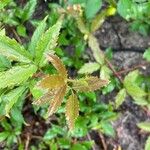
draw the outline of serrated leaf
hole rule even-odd
[[[100,78],[104,80],[109,80],[110,79],[111,71],[106,65],[103,65],[100,70]]]
[[[4,141],[8,136],[9,138],[10,132],[6,131],[2,132],[0,134],[0,142]]]
[[[59,74],[65,78],[66,80],[67,76],[67,71],[65,67],[59,57],[53,54],[49,54],[51,53],[47,54],[47,58],[49,62],[50,61],[57,70]]]
[[[37,68],[35,65],[24,65],[22,66],[17,66],[13,67],[9,70],[4,72],[0,72],[0,89],[3,89],[7,87],[11,87],[17,85],[18,85],[25,81],[30,77],[36,72]]]
[[[40,39],[40,38],[43,34],[46,28],[46,22],[47,18],[46,16],[43,20],[42,22],[41,20],[41,22],[34,32],[32,37],[31,40],[29,47],[30,48],[28,48],[32,55],[35,56],[35,48],[37,45]]]
[[[115,99],[116,99],[115,104],[116,104],[116,108],[117,108],[124,102],[126,95],[126,90],[125,89],[121,89],[117,95]]]
[[[150,122],[140,122],[142,123],[138,123],[137,126],[143,130],[149,132],[150,132]]]
[[[65,112],[67,122],[70,130],[73,130],[75,125],[75,122],[77,118],[79,115],[79,103],[77,97],[73,92],[69,97],[66,104],[66,114]]]
[[[57,111],[57,110],[60,106],[62,102],[65,95],[67,86],[66,85],[62,87],[57,90],[55,95],[54,96],[53,100],[51,100],[50,105],[48,109],[48,111],[46,115],[46,118],[50,116]]]
[[[77,91],[84,92],[94,91],[101,88],[101,87],[105,86],[110,82],[106,80],[102,80],[97,77],[91,76],[88,77],[79,79],[80,80],[74,80],[72,83],[72,85],[73,83],[72,88]]]
[[[5,70],[11,67],[11,64],[9,60],[4,57],[5,56],[0,55],[0,72]]]
[[[146,141],[145,148],[144,150],[150,150],[150,136],[149,136]]]
[[[124,82],[124,86],[130,96],[132,96],[132,98],[136,97],[134,98],[140,98],[146,96],[146,92],[140,87],[137,85],[136,80],[139,75],[139,71],[136,70],[131,72],[125,77],[123,84]]]
[[[104,56],[101,50],[100,49],[99,44],[97,40],[93,35],[89,35],[89,37],[88,44],[91,49],[93,53],[93,55],[95,59],[98,63],[100,63],[101,66],[104,62]]]
[[[150,62],[150,48],[146,49],[143,55],[143,58]]]
[[[85,12],[87,19],[90,19],[94,17],[95,15],[100,9],[102,5],[102,0],[94,0],[90,1],[92,0],[87,0],[85,8]]]
[[[23,93],[25,91],[26,87],[22,86],[23,87],[19,87],[12,90],[8,93],[2,97],[2,100],[6,103],[5,108],[6,117],[7,116],[9,116],[9,113],[14,104],[18,101],[19,98]]]
[[[51,89],[58,88],[64,85],[65,83],[63,77],[59,75],[47,75],[46,77],[41,80],[38,84],[38,86],[44,89]]]
[[[89,63],[85,63],[78,72],[80,74],[90,74],[98,70],[99,68],[100,70],[100,65],[98,63],[90,62]]]
[[[36,100],[31,104],[38,105],[39,106],[50,102],[50,101],[54,96],[56,93],[54,90],[50,90],[41,97],[37,100]]]
[[[22,22],[24,22],[30,19],[30,18],[33,14],[34,13],[37,2],[37,0],[29,0],[25,6],[23,10],[23,12],[21,16]]]
[[[8,59],[22,62],[28,63],[32,61],[32,58],[29,52],[25,50],[23,46],[22,46],[13,39],[11,39],[8,37],[4,35],[2,36],[0,36],[0,55],[6,56]]]
[[[56,48],[57,42],[57,41],[59,34],[60,28],[61,30],[62,20],[63,20],[62,17],[57,21],[57,23],[48,29],[42,36],[39,41],[37,46],[35,50],[36,56],[35,61],[39,64],[41,65],[39,66],[43,66],[45,58],[44,60],[44,54],[48,51],[54,50],[55,46]]]

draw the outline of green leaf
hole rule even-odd
[[[96,71],[100,68],[100,65],[98,63],[90,62],[89,63],[85,63],[78,72],[80,74],[90,74]]]
[[[89,19],[93,18],[100,9],[102,5],[102,1],[100,0],[87,0],[87,2],[85,8],[85,12],[87,19]]]
[[[27,63],[31,62],[32,58],[29,52],[25,50],[23,46],[22,46],[13,39],[11,39],[8,37],[4,35],[2,36],[0,36],[0,55],[6,56],[8,59],[18,61]]]
[[[145,148],[144,150],[150,150],[150,135],[146,141]]]
[[[17,66],[13,67],[9,70],[4,72],[0,72],[0,89],[4,89],[4,88],[13,86],[18,85],[25,81],[30,77],[36,72],[37,68],[35,65],[25,65],[21,66]]]
[[[32,55],[35,56],[35,48],[40,40],[40,38],[43,34],[46,28],[46,22],[47,18],[46,16],[43,20],[38,26],[34,32],[32,37],[31,40],[30,45],[29,43],[29,48],[28,48]]]
[[[99,45],[98,41],[93,35],[89,35],[89,37],[88,44],[91,49],[93,53],[94,58],[101,66],[104,62],[104,57],[103,53],[100,48]]]
[[[88,150],[84,145],[77,143],[78,144],[74,144],[71,149],[72,150]]]
[[[19,98],[23,93],[25,91],[26,87],[22,86],[23,87],[19,87],[17,88],[12,90],[8,93],[2,97],[3,101],[6,103],[5,108],[5,110],[6,116],[10,116],[9,115],[10,110],[13,106],[18,100]]]
[[[1,0],[0,5],[0,9],[2,9],[7,5],[9,4],[11,0]]]
[[[69,149],[70,147],[70,140],[66,138],[61,138],[57,139],[59,147],[63,149]]]
[[[118,4],[117,5],[117,10],[120,15],[124,18],[128,20],[129,18],[130,20],[131,13],[132,1],[130,0],[119,0]]]
[[[61,28],[62,22],[63,21],[62,16],[57,22],[57,23],[48,29],[42,36],[39,41],[37,46],[35,50],[36,56],[35,61],[39,64],[41,65],[39,66],[43,66],[44,62],[45,58],[44,60],[44,55],[47,51],[54,50],[54,48],[55,48],[57,44],[57,40],[59,35],[59,32]]]
[[[146,49],[143,55],[143,58],[150,62],[150,48]]]
[[[130,72],[125,78],[123,84],[124,82],[124,86],[130,96],[132,96],[132,98],[140,98],[146,96],[146,92],[136,83],[136,80],[139,75],[139,71],[137,70]]]
[[[17,32],[20,36],[25,37],[27,37],[26,29],[24,25],[21,25],[17,26]]]
[[[150,122],[140,122],[142,123],[138,123],[137,126],[143,130],[149,132],[150,132]]]
[[[30,19],[33,14],[34,13],[37,2],[37,0],[29,0],[29,1],[25,6],[23,10],[22,17],[21,15],[22,23]]]
[[[3,71],[11,67],[11,65],[10,61],[3,56],[0,55],[0,71]]]
[[[126,95],[126,90],[125,89],[121,89],[117,95],[116,98],[115,105],[116,103],[116,108],[117,108],[124,102]]]
[[[109,80],[110,78],[111,73],[112,73],[110,69],[105,65],[103,65],[100,70],[100,78],[104,80]]]
[[[9,132],[5,131],[3,132],[1,132],[0,135],[0,142],[4,141],[10,134]]]

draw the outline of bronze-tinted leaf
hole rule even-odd
[[[58,71],[60,75],[61,75],[65,78],[67,78],[67,72],[65,67],[59,57],[53,54],[49,53],[48,55],[47,53],[47,58],[53,65]]]
[[[73,84],[72,88],[77,91],[83,92],[87,92],[96,90],[101,88],[102,87],[107,85],[109,81],[100,79],[100,78],[92,76],[89,76],[89,77],[78,79],[80,80],[75,80],[72,82]]]
[[[76,95],[73,93],[74,94],[70,95],[68,101],[67,99],[66,110],[66,115],[65,113],[67,121],[70,131],[71,130],[74,128],[75,122],[77,118],[79,115],[79,103]]]
[[[59,88],[56,92],[56,93],[54,97],[52,101],[51,99],[50,106],[48,109],[48,111],[46,117],[49,117],[50,116],[57,111],[57,110],[60,106],[63,100],[63,98],[65,95],[67,86],[65,84],[63,87]]]
[[[55,90],[50,90],[41,97],[37,100],[36,100],[31,104],[39,105],[37,106],[44,104],[51,102],[50,101],[54,96],[56,92]]]
[[[47,75],[46,77],[41,80],[38,84],[38,86],[44,89],[50,89],[59,88],[65,84],[64,78],[60,75]]]

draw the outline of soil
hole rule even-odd
[[[99,41],[100,45],[103,50],[108,47],[112,47],[114,50],[114,58],[112,62],[116,68],[121,69],[127,69],[145,62],[142,58],[142,52],[150,46],[150,37],[144,37],[138,33],[132,32],[129,27],[131,25],[117,16],[106,20],[99,31],[98,30],[95,34]],[[136,124],[142,121],[150,120],[150,116],[140,107],[135,104],[131,97],[127,97],[125,101],[118,111],[121,113],[121,114],[118,120],[112,123],[117,132],[117,137],[114,139],[108,137],[104,137],[108,146],[108,150],[113,150],[114,144],[122,146],[122,150],[144,150],[144,144],[148,135],[137,128]],[[30,101],[24,109],[23,112],[26,122],[30,124],[30,126],[25,126],[22,134],[21,138],[25,140],[28,138],[28,134],[39,136],[43,136],[49,126],[43,119],[35,115],[32,108]],[[44,1],[40,1],[40,7],[38,7],[38,12],[33,16],[40,19],[44,12],[48,8]],[[102,148],[97,144],[103,144],[98,142],[98,137],[97,133],[91,133],[91,138],[97,142],[95,149],[99,150]],[[103,101],[107,103],[108,102],[114,100],[114,97],[112,100],[112,95],[115,96],[116,92],[115,90],[112,94],[105,97],[103,95]],[[150,75],[150,65],[140,70],[146,75]],[[30,24],[27,24],[28,32],[32,33],[34,28],[30,28]],[[32,140],[31,143],[37,143],[37,140]]]

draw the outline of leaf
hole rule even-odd
[[[0,9],[4,9],[3,8],[10,3],[10,0],[1,0],[0,5]]]
[[[56,93],[54,90],[50,90],[41,97],[37,100],[35,100],[32,104],[40,106],[39,105],[47,104],[46,103],[50,102],[50,101],[54,96]]]
[[[67,76],[67,72],[65,67],[61,61],[59,57],[53,54],[49,54],[51,53],[47,54],[47,58],[53,65],[57,70],[60,75],[62,75],[66,80]]]
[[[37,68],[35,65],[25,65],[21,66],[17,66],[13,67],[9,70],[4,72],[0,72],[0,89],[4,89],[4,88],[13,86],[18,85],[25,81],[30,77],[36,72]]]
[[[150,135],[146,141],[145,147],[144,150],[150,150]]]
[[[100,78],[104,80],[109,80],[110,78],[111,73],[112,73],[110,69],[105,65],[103,65],[100,70]]]
[[[7,36],[3,35],[4,36],[0,36],[0,55],[6,56],[8,59],[22,62],[28,63],[32,61],[32,58],[29,52],[25,50],[23,46],[21,46],[18,42],[17,44],[16,40],[8,38]]]
[[[143,58],[150,62],[150,48],[146,49],[143,55]]]
[[[5,110],[6,116],[9,116],[9,113],[14,104],[18,101],[19,97],[22,95],[26,88],[27,87],[21,86],[23,87],[19,87],[12,90],[8,93],[5,95],[4,96],[3,98],[2,98],[5,103],[6,101]]]
[[[95,59],[98,63],[100,63],[101,66],[104,62],[104,56],[102,52],[99,47],[99,44],[97,40],[93,35],[89,35],[89,39],[88,42],[89,46],[91,49],[93,53],[93,55]]]
[[[98,63],[90,62],[89,63],[85,63],[78,72],[80,74],[90,74],[98,70],[99,68],[100,70],[100,65]]]
[[[11,65],[10,61],[3,56],[0,55],[0,71],[3,71],[11,67]]]
[[[43,66],[44,62],[44,56],[45,52],[52,50],[54,50],[55,46],[56,48],[57,42],[57,41],[59,34],[60,29],[62,24],[62,19],[63,21],[62,16],[57,22],[56,24],[51,27],[43,34],[38,43],[38,44],[35,49],[35,57],[36,55],[35,61],[41,66]]]
[[[116,108],[117,108],[124,102],[126,95],[126,90],[125,89],[121,89],[117,95],[115,99],[116,99],[115,104],[116,104]]]
[[[29,0],[27,4],[25,6],[23,10],[23,12],[21,16],[22,22],[23,23],[28,20],[30,19],[33,14],[34,13],[37,2],[37,0]]]
[[[97,77],[91,76],[88,77],[79,79],[80,80],[73,80],[72,83],[72,85],[73,83],[72,88],[78,92],[78,91],[83,92],[87,92],[94,91],[101,88],[101,87],[105,86],[110,82],[106,80],[102,80]]]
[[[73,92],[69,97],[66,104],[66,114],[65,112],[67,122],[70,130],[73,130],[74,128],[75,122],[77,118],[79,115],[79,103],[77,97]]]
[[[60,87],[64,85],[65,83],[63,77],[59,75],[47,75],[46,77],[41,80],[38,84],[38,86],[44,89],[52,89]]]
[[[0,135],[0,142],[4,141],[10,134],[9,132],[5,131],[3,132],[1,132]]]
[[[87,2],[85,8],[85,12],[87,19],[90,19],[94,17],[95,15],[100,9],[102,5],[102,1],[100,0],[94,0],[90,1],[92,0],[87,0]]]
[[[41,22],[34,32],[32,37],[31,40],[30,45],[29,43],[29,48],[28,48],[30,52],[34,57],[35,55],[35,48],[40,40],[40,38],[43,34],[46,28],[46,22],[47,18],[46,16],[43,20],[42,22],[41,20]]]
[[[124,86],[130,96],[132,96],[132,98],[136,97],[134,98],[140,98],[146,96],[146,92],[140,87],[137,85],[136,80],[139,75],[139,71],[136,70],[131,72],[125,77],[123,84],[124,82]]]
[[[142,123],[138,123],[137,126],[143,130],[149,132],[150,132],[150,122],[140,122]]]
[[[132,12],[131,11],[132,6],[133,4],[131,0],[119,0],[118,4],[117,5],[117,10],[120,15],[124,18],[128,20],[129,20]]]
[[[55,95],[53,99],[52,101],[51,99],[50,106],[48,109],[48,111],[46,115],[46,118],[50,116],[57,111],[57,110],[60,106],[63,100],[63,98],[65,95],[67,86],[66,85],[62,87],[57,90]]]

